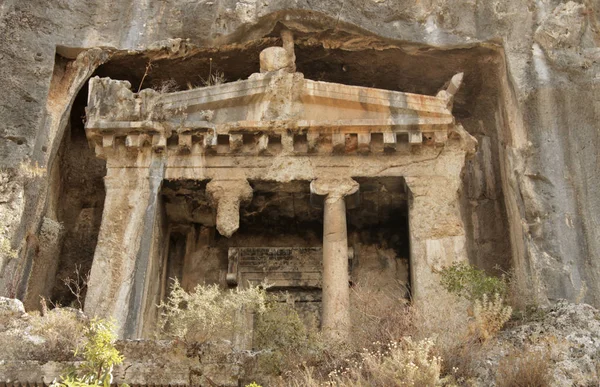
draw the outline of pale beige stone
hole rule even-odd
[[[322,330],[326,336],[335,340],[347,340],[350,328],[350,309],[348,266],[348,246],[345,197],[357,193],[360,184],[351,179],[320,179],[311,182],[311,192],[317,195],[325,196],[323,224],[323,272]]]
[[[263,50],[260,55],[260,72],[270,72],[284,69],[291,65],[291,61],[287,51],[282,47],[270,47]]]
[[[216,227],[220,234],[227,237],[231,237],[239,227],[239,211],[241,203],[252,199],[252,188],[246,180],[213,180],[206,186],[206,191],[216,209]]]

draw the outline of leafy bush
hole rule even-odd
[[[61,378],[61,382],[56,382],[51,385],[54,387],[77,387],[100,386],[107,387],[111,386],[113,379],[112,371],[114,365],[120,365],[123,361],[123,357],[114,346],[116,338],[114,323],[105,320],[93,319],[86,328],[85,335],[86,341],[82,348],[75,351],[75,357],[80,353],[84,360],[74,371]]]
[[[504,299],[507,291],[507,282],[504,277],[500,278],[489,276],[484,272],[467,263],[460,262],[444,268],[441,272],[441,284],[448,292],[464,298],[472,302],[476,300],[482,300],[484,294],[491,295],[497,294]]]
[[[171,292],[166,303],[162,303],[158,306],[162,309],[159,325],[161,332],[172,338],[180,339],[189,342],[203,343],[231,333],[234,329],[240,312],[256,312],[261,313],[265,311],[266,299],[266,291],[259,287],[251,287],[247,289],[221,290],[218,285],[199,285],[190,293],[186,292],[180,285],[178,281],[174,279]]]
[[[324,347],[320,333],[307,328],[298,313],[290,303],[278,301],[273,295],[269,299],[264,312],[256,316],[254,330],[255,346],[264,351],[259,358],[259,366],[262,372],[273,375],[279,375],[286,371],[294,370],[304,362],[312,360],[320,355]]]
[[[299,349],[305,345],[308,332],[305,326],[297,312],[290,304],[281,302],[271,299],[267,304],[264,312],[256,318],[255,323],[254,331],[256,347],[263,349],[278,349],[295,350]]]

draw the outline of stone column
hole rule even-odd
[[[349,293],[348,258],[348,246],[347,233],[345,196],[353,194],[358,191],[359,186],[357,182],[349,178],[342,179],[318,179],[311,182],[311,193],[318,195],[325,196],[324,204],[323,239],[323,273],[322,296],[322,330],[326,337],[336,340],[346,340],[350,327]]]
[[[157,218],[160,216],[159,205],[159,192],[164,173],[164,163],[160,160],[154,160],[150,168],[109,168],[105,178],[106,194],[101,226],[89,280],[85,304],[86,315],[115,319],[120,338],[136,338],[141,336],[148,285],[154,278],[148,280],[148,273],[155,272],[153,258],[160,242]],[[155,279],[160,282],[160,277]]]
[[[460,169],[456,168],[456,173],[449,173],[447,177],[439,176],[405,177],[411,195],[409,205],[409,223],[411,255],[410,259],[412,299],[417,304],[426,302],[428,307],[435,309],[435,303],[447,305],[452,298],[440,284],[439,270],[456,262],[467,261],[466,239],[464,226],[461,218],[459,198],[460,176]]]
[[[247,180],[212,180],[207,185],[206,192],[217,212],[216,219],[216,227],[220,234],[229,238],[239,229],[239,211],[241,203],[250,201],[252,198],[253,191]]]

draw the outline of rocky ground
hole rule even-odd
[[[554,305],[540,308],[531,313],[527,319],[518,322],[501,332],[496,341],[492,342],[486,349],[477,369],[479,385],[486,386],[494,384],[499,365],[503,362],[508,366],[509,358],[515,354],[524,354],[529,357],[539,356],[550,361],[549,371],[552,375],[552,384],[558,386],[600,386],[600,311],[587,304],[575,304],[564,301],[560,301]]]

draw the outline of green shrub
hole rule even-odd
[[[501,298],[505,298],[507,291],[507,282],[504,277],[500,278],[489,276],[484,272],[467,263],[456,263],[441,270],[441,284],[448,292],[464,298],[472,302],[483,299],[484,294],[491,296],[498,294]]]
[[[297,350],[306,346],[307,337],[309,333],[297,312],[293,307],[287,303],[278,302],[274,300],[270,300],[267,304],[264,312],[256,318],[254,330],[256,347],[263,349],[278,350],[278,349]]]
[[[122,363],[124,358],[114,346],[116,338],[114,322],[99,319],[95,319],[90,321],[85,330],[85,335],[86,341],[82,348],[78,348],[75,352],[75,356],[81,355],[84,360],[75,370],[62,377],[60,382],[56,382],[51,385],[54,387],[79,387],[98,386],[107,387],[111,386],[113,379],[112,371],[114,366]]]
[[[266,301],[266,291],[260,287],[251,287],[247,289],[221,290],[218,285],[199,285],[190,293],[186,292],[180,285],[178,281],[174,280],[171,292],[166,303],[160,303],[161,315],[159,322],[159,328],[161,332],[169,337],[192,343],[203,343],[232,333],[235,327],[241,312],[264,312]]]
[[[255,347],[265,351],[259,356],[259,366],[262,372],[273,375],[279,375],[299,366],[301,362],[305,362],[319,356],[323,348],[323,342],[319,333],[307,328],[292,304],[285,302],[279,302],[272,295],[269,299],[264,312],[256,316],[254,330]]]

